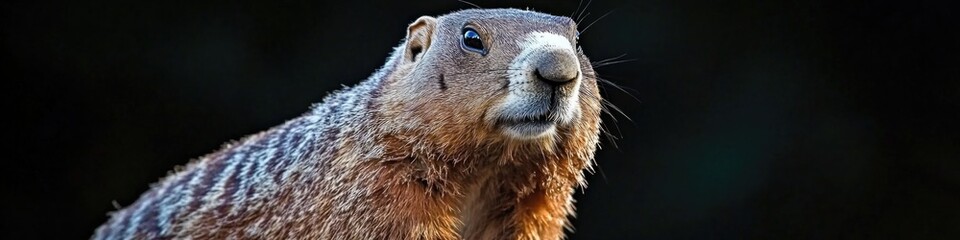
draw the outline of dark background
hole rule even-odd
[[[614,11],[580,36],[586,53],[595,61],[622,55],[635,61],[597,68],[601,76],[625,87],[628,94],[607,86],[603,93],[630,117],[605,118],[607,126],[620,140],[604,141],[597,157],[599,172],[589,176],[590,187],[578,196],[575,239],[689,239],[722,238],[809,239],[868,238],[943,239],[960,237],[960,84],[956,8],[933,1],[606,1],[593,1],[582,27],[610,10]],[[112,200],[125,207],[174,167],[216,149],[226,141],[263,130],[297,116],[332,90],[359,82],[377,69],[404,35],[406,25],[421,15],[438,15],[470,6],[453,1],[328,2],[317,1],[258,3],[171,1],[152,3],[95,0],[54,2],[2,3],[2,78],[6,89],[5,146],[2,239],[45,238],[86,239],[113,208]],[[480,6],[530,8],[566,16],[577,9],[577,1],[477,2]]]

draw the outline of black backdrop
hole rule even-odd
[[[590,186],[578,195],[575,239],[776,238],[956,238],[960,232],[960,142],[957,125],[960,120],[960,92],[955,12],[944,3],[921,1],[902,3],[877,1],[595,1],[589,6],[586,23],[613,9],[612,13],[580,36],[586,53],[596,61],[624,54],[635,61],[599,68],[600,75],[625,87],[629,94],[607,87],[603,94],[630,117],[605,118],[608,128],[621,139],[604,142],[597,156],[600,171],[589,176]],[[421,15],[437,15],[470,6],[455,1],[389,2],[352,2],[293,1],[256,3],[173,1],[150,3],[96,0],[52,2],[2,3],[2,76],[7,100],[5,156],[2,238],[87,238],[116,203],[126,206],[174,166],[217,149],[223,142],[262,130],[299,115],[329,92],[364,79],[375,70],[404,35],[405,26]],[[577,1],[476,2],[483,7],[524,7],[566,16],[576,9]]]

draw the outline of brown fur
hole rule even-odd
[[[217,238],[330,239],[563,239],[568,216],[574,214],[572,194],[575,188],[585,186],[583,172],[589,168],[598,142],[601,102],[593,69],[582,52],[576,52],[583,77],[578,92],[566,92],[579,96],[579,114],[571,123],[558,125],[555,135],[522,141],[504,135],[491,117],[490,109],[505,98],[505,72],[496,69],[504,69],[518,52],[517,39],[532,31],[550,32],[567,37],[573,45],[577,26],[569,18],[511,9],[495,10],[466,10],[437,18],[422,17],[409,26],[407,38],[385,68],[388,72],[364,101],[366,109],[359,122],[347,123],[331,136],[336,140],[320,143],[321,149],[313,149],[296,168],[286,169],[291,176],[274,191],[252,204],[207,203],[177,219],[170,237]],[[458,42],[465,22],[488,36],[490,52],[483,56],[463,51]],[[163,188],[192,171],[217,165],[214,153],[164,181]],[[273,136],[272,130],[239,143],[243,145]],[[123,222],[116,217],[104,227]],[[136,236],[163,237],[161,233]],[[233,146],[228,146],[218,154],[229,151]]]

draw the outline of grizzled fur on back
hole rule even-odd
[[[313,191],[326,179],[336,178],[341,172],[329,173],[338,158],[338,142],[344,138],[345,130],[362,128],[362,120],[368,112],[370,97],[376,89],[378,76],[385,74],[386,69],[382,69],[375,76],[357,86],[334,93],[315,106],[311,112],[266,131],[225,146],[222,150],[203,157],[156,184],[135,203],[113,214],[112,219],[98,230],[95,238],[109,239],[128,238],[156,238],[182,236],[191,236],[197,238],[220,238],[230,236],[270,236],[287,237],[299,235],[298,229],[277,229],[276,226],[301,221],[309,209],[320,210],[312,204],[319,204]]]
[[[271,129],[249,137],[199,159],[156,184],[135,203],[113,214],[110,220],[95,231],[94,239],[218,238],[323,239],[562,239],[568,216],[573,214],[573,190],[584,185],[583,171],[589,169],[598,143],[600,98],[593,69],[582,51],[574,49],[577,25],[569,18],[513,9],[461,10],[438,18],[422,17],[408,27],[406,40],[398,46],[382,68],[360,84],[332,93],[308,113]],[[532,64],[517,56],[551,49],[573,58],[578,77],[566,84],[552,87],[527,78],[535,73],[520,68]],[[556,126],[539,135],[521,138],[505,133],[503,121],[515,117],[518,105],[510,100],[539,101],[544,88],[551,104],[547,117]],[[471,26],[483,35],[487,52],[480,54],[464,51],[460,40],[465,26]]]

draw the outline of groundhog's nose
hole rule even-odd
[[[574,81],[579,75],[579,62],[575,54],[569,49],[564,49],[560,48],[547,50],[540,53],[535,57],[534,68],[534,75],[540,80],[551,85],[561,85]]]

